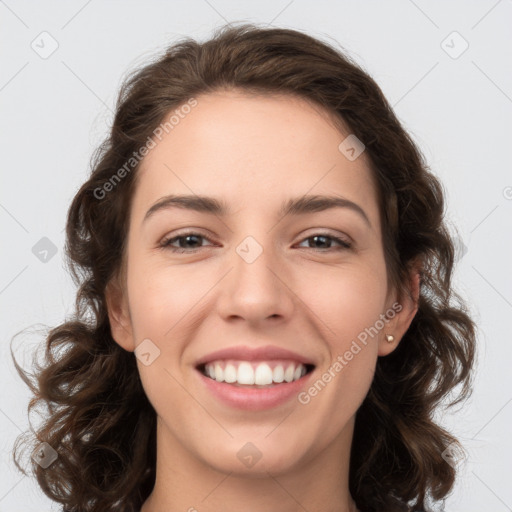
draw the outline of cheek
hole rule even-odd
[[[348,266],[328,270],[324,269],[314,274],[310,273],[305,277],[299,277],[302,281],[300,286],[302,290],[300,296],[308,307],[319,320],[319,324],[323,323],[327,338],[331,341],[331,345],[341,350],[349,342],[367,329],[374,325],[384,311],[386,291],[386,279],[385,270],[376,262],[375,266],[370,265]]]
[[[151,357],[155,359],[147,366],[137,359],[139,373],[146,396],[159,415],[165,416],[170,424],[174,424],[174,428],[180,430],[179,421],[183,421],[180,413],[191,398],[180,385],[179,366],[184,348],[190,337],[188,330],[193,313],[199,305],[198,301],[205,293],[196,281],[190,278],[190,274],[177,267],[164,268],[150,262],[140,260],[141,265],[133,256],[127,282],[132,327],[136,345],[149,338],[159,350],[152,348]]]
[[[154,336],[161,339],[172,334],[175,329],[179,329],[179,321],[187,316],[193,308],[198,306],[198,301],[208,292],[208,282],[189,271],[185,272],[178,267],[162,268],[156,265],[142,265],[138,266],[134,264],[128,278],[128,292],[130,299],[130,311],[133,325],[138,337],[149,337]]]
[[[307,297],[306,304],[309,310],[315,313],[308,318],[315,319],[317,329],[321,331],[330,357],[323,364],[318,373],[317,380],[299,397],[299,401],[307,406],[314,417],[330,419],[325,422],[325,439],[333,439],[356,412],[367,394],[373,379],[378,353],[378,338],[380,333],[374,328],[384,310],[386,291],[386,277],[383,267],[376,261],[374,265],[346,266],[328,272],[324,269],[315,276],[309,275],[308,280],[314,279],[315,286],[307,293],[304,286],[300,297]]]

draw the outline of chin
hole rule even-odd
[[[304,455],[297,450],[297,446],[301,446],[300,442],[292,443],[287,447],[267,439],[267,440],[244,441],[234,440],[217,448],[215,453],[204,454],[205,463],[217,471],[228,474],[230,473],[257,478],[268,478],[268,472],[274,476],[292,471],[300,462]]]

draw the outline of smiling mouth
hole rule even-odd
[[[253,388],[253,389],[274,387],[287,384],[299,380],[313,371],[315,367],[313,364],[304,364],[293,361],[264,361],[260,362],[238,361],[228,360],[230,361],[217,361],[198,365],[196,369],[205,377],[215,381],[237,387]]]

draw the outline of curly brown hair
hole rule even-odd
[[[14,361],[16,368],[34,395],[27,409],[43,404],[49,410],[37,431],[18,437],[12,454],[18,468],[26,474],[18,462],[19,443],[33,447],[45,441],[58,452],[58,457],[47,469],[32,461],[32,469],[43,492],[69,512],[138,511],[154,486],[156,454],[156,414],[144,392],[133,353],[123,349],[113,340],[106,305],[106,289],[122,268],[131,202],[136,184],[138,163],[113,184],[113,177],[152,136],[167,115],[195,96],[226,88],[257,92],[295,94],[330,112],[364,143],[378,188],[383,243],[390,284],[405,293],[411,264],[421,262],[419,309],[397,349],[388,356],[379,358],[371,388],[357,413],[350,462],[349,489],[359,509],[369,512],[397,510],[397,500],[416,510],[425,510],[429,502],[445,499],[455,483],[456,467],[446,461],[443,453],[448,446],[462,448],[455,438],[431,418],[441,405],[453,405],[468,397],[471,391],[477,329],[462,298],[454,291],[451,283],[456,247],[444,219],[444,194],[440,182],[429,170],[421,153],[401,125],[377,84],[343,51],[298,31],[245,24],[220,28],[208,41],[180,40],[148,64],[129,75],[121,87],[111,133],[91,158],[92,173],[73,198],[67,217],[66,249],[70,270],[78,288],[74,318],[48,331],[43,364],[35,363],[32,378]],[[116,191],[102,195],[107,181]]]

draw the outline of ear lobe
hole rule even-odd
[[[118,283],[112,281],[108,283],[105,292],[105,296],[106,304],[110,325],[111,334],[114,340],[123,348],[128,351],[134,351],[135,347],[132,330],[129,310],[126,298]]]
[[[396,313],[393,319],[389,321],[380,334],[379,341],[378,356],[386,356],[396,349],[401,340],[407,331],[412,321],[418,310],[418,306],[420,291],[420,284],[421,276],[420,271],[417,266],[414,266],[410,273],[409,287],[407,291],[398,303],[401,307],[400,311]],[[386,337],[390,335],[394,338],[390,342]]]

